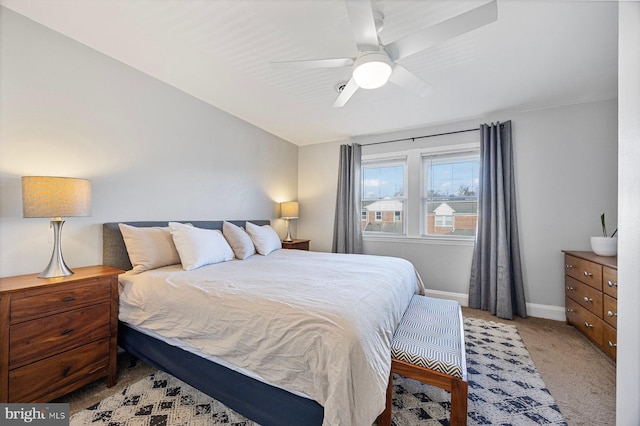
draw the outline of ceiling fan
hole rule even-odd
[[[345,0],[348,15],[355,38],[358,51],[357,57],[292,61],[271,62],[274,68],[302,69],[342,67],[353,67],[352,77],[342,89],[333,107],[343,107],[359,88],[374,89],[382,86],[389,81],[423,98],[433,87],[396,62],[403,58],[465,33],[481,27],[497,20],[497,0],[493,0],[483,5],[432,26],[420,30],[408,36],[382,46],[378,38],[378,30],[382,24],[382,15],[372,9],[371,0]]]

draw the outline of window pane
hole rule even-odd
[[[479,182],[479,158],[477,153],[471,154],[465,153],[463,154],[435,155],[423,158],[424,177],[423,186],[423,228],[426,234],[433,235],[445,235],[471,237],[475,235],[477,223],[478,188]]]
[[[404,214],[405,182],[405,162],[393,161],[364,164],[362,168],[362,228],[364,232],[404,234],[403,218]]]

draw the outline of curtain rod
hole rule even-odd
[[[480,128],[473,128],[469,129],[447,132],[420,136],[404,138],[386,141],[374,142],[365,144],[361,144],[362,146],[366,146],[382,144],[389,143],[404,141],[410,141],[408,140],[414,141],[417,139],[428,138],[432,137],[448,135],[467,132],[476,131],[480,130]]]

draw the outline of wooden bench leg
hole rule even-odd
[[[385,410],[378,416],[377,423],[378,426],[391,426],[392,408],[393,384],[393,371],[392,371],[389,378],[386,395],[386,403]]]
[[[468,383],[466,381],[458,380],[451,380],[451,407],[450,420],[452,426],[467,426]]]

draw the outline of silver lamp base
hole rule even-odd
[[[286,223],[287,227],[287,235],[283,241],[286,242],[292,242],[293,240],[293,239],[290,232],[290,219],[285,218]]]
[[[54,246],[51,258],[48,265],[42,273],[37,277],[42,278],[52,278],[72,275],[74,273],[65,263],[62,255],[61,244],[61,231],[64,221],[60,220],[51,220],[50,225],[54,230]]]

